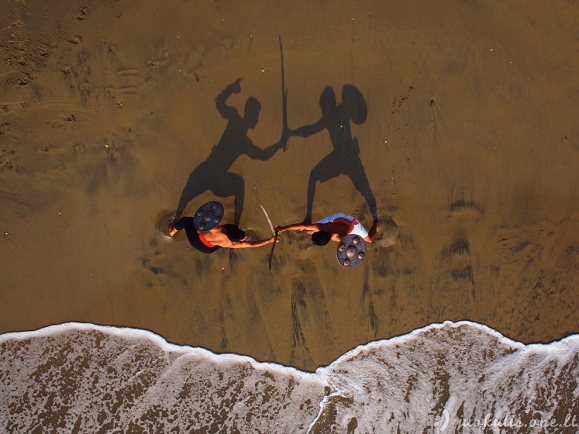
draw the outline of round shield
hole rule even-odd
[[[223,217],[224,213],[224,209],[222,204],[216,201],[212,201],[203,205],[198,209],[193,218],[193,222],[196,229],[205,232],[210,230],[214,228],[219,224]]]
[[[358,88],[350,84],[345,84],[342,89],[342,103],[344,107],[345,114],[356,124],[361,125],[366,119],[368,110],[366,102],[364,97]]]
[[[366,253],[366,243],[362,237],[354,234],[350,234],[340,240],[338,244],[337,251],[336,253],[338,262],[343,266],[347,268],[352,268],[357,266],[364,260]]]

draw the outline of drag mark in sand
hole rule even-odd
[[[325,293],[318,276],[319,273],[315,264],[310,258],[299,262],[301,273],[292,279],[291,313],[293,328],[293,341],[290,361],[300,360],[303,366],[311,366],[313,360],[309,348],[314,348],[318,351],[332,351],[333,339],[332,325]]]
[[[166,287],[170,279],[177,278],[177,274],[171,270],[171,265],[167,257],[161,251],[158,240],[154,237],[149,242],[151,249],[149,252],[139,258],[140,264],[144,271],[145,271],[143,275],[145,281],[145,285],[149,288]]]
[[[436,257],[434,268],[435,272],[432,284],[432,288],[440,288],[445,290],[438,294],[431,304],[431,309],[435,310],[433,318],[439,321],[453,315],[463,315],[463,312],[449,312],[448,308],[453,305],[453,300],[463,300],[468,296],[468,304],[474,304],[476,295],[476,281],[474,271],[477,267],[472,243],[469,237],[469,231],[472,225],[482,218],[482,207],[473,202],[458,200],[448,207],[449,212],[448,221],[450,238],[443,246]]]
[[[292,349],[290,359],[290,363],[294,364],[297,359],[301,359],[301,362],[305,364],[310,364],[314,362],[305,341],[304,333],[302,327],[302,322],[308,323],[306,300],[306,288],[298,276],[297,277],[292,280],[291,301],[291,313],[293,329],[293,336]]]
[[[430,121],[428,127],[429,137],[431,142],[436,145],[440,145],[443,140],[448,136],[448,128],[441,113],[440,107],[433,98],[429,104]]]
[[[272,344],[272,332],[267,322],[268,315],[268,311],[275,309],[275,297],[279,292],[278,290],[268,291],[262,291],[261,288],[271,288],[275,284],[270,274],[250,273],[247,280],[247,298],[246,302],[248,306],[255,306],[255,309],[250,309],[247,329],[247,333],[252,336],[252,340],[259,349],[262,354],[266,354],[266,357],[271,360],[275,360],[275,353]]]
[[[375,340],[378,335],[378,331],[377,333],[379,319],[375,312],[374,304],[372,299],[372,295],[369,282],[369,265],[367,261],[364,270],[364,277],[362,295],[363,304],[366,308],[367,312],[366,317],[368,321],[370,333],[370,340]],[[392,288],[392,292],[394,295],[394,288]]]
[[[456,281],[465,280],[470,283],[470,292],[471,298],[474,297],[474,277],[472,269],[472,264],[470,259],[471,249],[468,239],[464,238],[458,238],[449,245],[444,248],[441,253],[441,261],[445,266],[452,265],[449,269],[449,273],[453,280]]]

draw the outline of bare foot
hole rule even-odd
[[[169,223],[168,229],[168,233],[170,237],[173,237],[178,231],[175,227],[173,223]]]

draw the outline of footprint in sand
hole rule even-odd
[[[379,224],[380,229],[377,236],[374,240],[379,246],[385,248],[396,245],[400,242],[400,229],[398,225],[395,221],[391,216],[387,216],[380,219]]]
[[[449,206],[448,209],[451,213],[451,217],[464,217],[472,219],[472,221],[478,221],[482,218],[483,214],[483,210],[482,206],[470,201],[458,200]]]
[[[79,36],[69,41],[75,46],[76,54],[76,62],[64,63],[60,65],[63,77],[72,93],[77,94],[81,102],[85,105],[101,102],[103,96],[122,108],[126,102],[123,98],[137,94],[144,81],[138,69],[127,65],[121,53],[109,42],[103,39],[99,40],[95,45],[93,49],[82,47],[82,38]]]
[[[142,269],[142,275],[145,285],[150,288],[156,287],[165,286],[177,276],[171,269],[171,265],[167,257],[161,253],[163,252],[159,247],[158,239],[152,238],[150,242],[151,250],[139,258]]]
[[[81,102],[86,105],[90,102],[92,98],[97,98],[97,94],[91,86],[90,82],[91,68],[85,65],[88,55],[81,53],[78,57],[77,67],[71,64],[65,64],[60,67],[65,81],[71,92],[77,94]]]
[[[61,115],[56,119],[52,121],[47,121],[47,123],[51,125],[55,129],[59,129],[65,126],[73,125],[76,123],[77,119],[73,114],[65,116]]]
[[[176,211],[167,210],[163,210],[155,217],[155,226],[156,232],[166,239],[172,239],[168,233],[168,226],[173,220]]]
[[[169,53],[165,51],[162,56],[161,58],[157,59],[147,60],[145,64],[150,70],[157,70],[166,65],[169,63],[170,59]]]
[[[519,289],[519,287],[528,285],[528,281],[520,276],[534,276],[537,272],[536,267],[538,258],[541,258],[545,249],[543,244],[546,240],[541,228],[533,228],[530,230],[521,230],[520,228],[502,227],[495,228],[497,243],[495,250],[495,260],[491,268],[493,276],[496,280],[494,287],[498,288],[505,287]],[[551,252],[553,256],[556,254]]]
[[[21,167],[15,164],[13,161],[16,151],[14,150],[6,150],[2,149],[0,152],[0,172],[6,169],[10,170],[19,171],[21,170]]]
[[[167,68],[163,68],[170,63],[170,57],[169,53],[165,51],[160,58],[147,60],[145,63],[146,68],[145,71],[145,82],[151,86],[155,88],[160,76]]]
[[[0,136],[7,135],[10,133],[11,129],[11,124],[8,122],[3,122],[0,126]]]
[[[119,108],[122,108],[126,102],[125,97],[138,94],[139,89],[142,84],[142,81],[138,69],[125,66],[116,50],[111,46],[109,50],[111,69],[116,71],[114,75],[110,75],[108,76],[110,84],[104,87],[104,92],[116,103]]]
[[[200,72],[205,66],[205,57],[203,52],[199,53],[198,50],[196,50],[187,53],[183,62],[183,66],[179,71],[187,78],[199,82],[201,78],[200,76]]]

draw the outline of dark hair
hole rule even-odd
[[[224,229],[227,236],[230,241],[234,241],[234,242],[243,240],[246,236],[245,232],[235,225],[231,224],[226,224],[221,226]]]
[[[331,239],[331,233],[327,231],[319,231],[312,234],[312,241],[314,245],[323,246],[327,244],[328,244]]]

